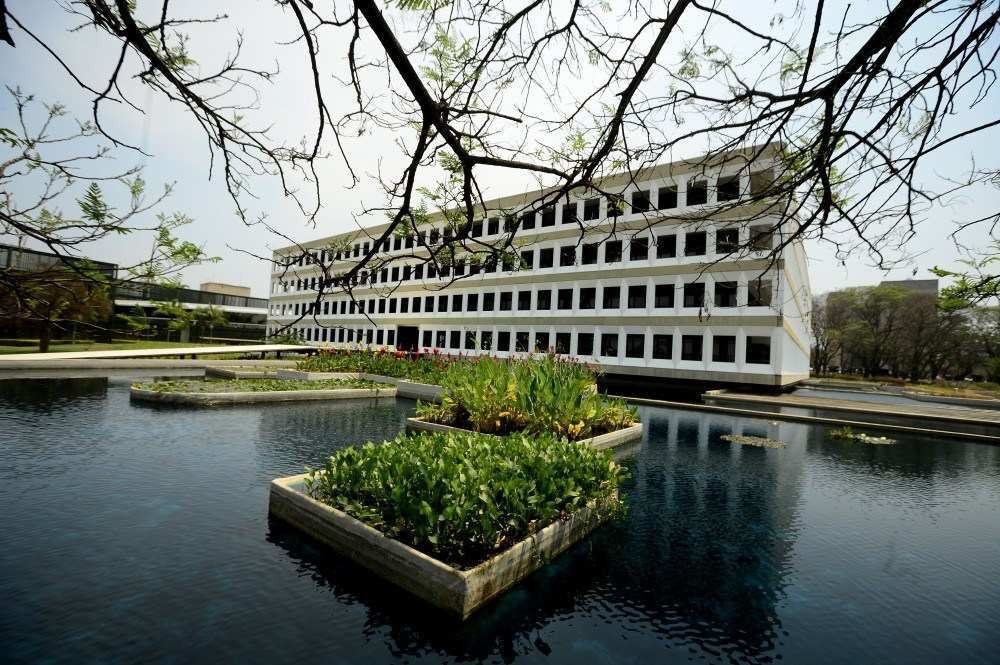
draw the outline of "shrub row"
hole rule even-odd
[[[624,473],[607,452],[548,436],[517,434],[501,438],[470,433],[427,433],[403,437],[378,445],[371,443],[339,450],[305,480],[308,494],[372,526],[387,535],[451,565],[472,567],[593,501],[607,508],[619,507],[615,492]]]

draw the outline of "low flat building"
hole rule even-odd
[[[486,213],[468,227],[461,247],[474,257],[474,245],[504,246],[516,228],[514,258],[496,264],[464,260],[461,249],[451,266],[428,261],[427,256],[455,233],[442,214],[432,215],[412,232],[383,240],[384,224],[277,249],[273,255],[268,333],[292,330],[305,342],[319,346],[432,350],[452,354],[508,356],[550,350],[596,365],[610,375],[780,387],[808,377],[811,296],[804,248],[799,240],[788,241],[798,222],[780,217],[779,206],[756,199],[742,211],[740,200],[752,200],[758,183],[773,177],[774,152],[767,150],[751,165],[738,158],[709,169],[696,162],[677,162],[606,178],[599,185],[616,200],[583,191],[538,208],[542,190],[483,202]],[[341,276],[378,242],[382,243],[377,262],[361,272],[347,295]]]

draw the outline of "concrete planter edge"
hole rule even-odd
[[[272,480],[269,501],[270,513],[315,538],[335,551],[408,592],[462,620],[524,579],[589,534],[609,516],[608,508],[617,500],[617,493],[604,505],[591,504],[554,523],[471,569],[463,570],[448,565],[382,533],[345,513],[310,497],[304,490],[304,474]]]
[[[641,423],[635,423],[629,427],[578,441],[588,444],[597,449],[605,449],[614,447],[641,439],[643,434],[643,427]],[[424,431],[445,433],[450,432],[467,433],[471,430],[430,422],[414,417],[409,417],[406,421],[406,427],[408,431]]]

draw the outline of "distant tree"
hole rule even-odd
[[[382,132],[397,144],[403,163],[374,177],[385,193],[382,201],[361,211],[388,220],[354,264],[324,266],[315,301],[334,288],[352,297],[366,275],[402,258],[440,267],[463,255],[496,262],[518,245],[519,221],[500,241],[484,243],[471,232],[485,214],[483,189],[498,175],[526,176],[542,187],[522,202],[533,213],[584,190],[618,208],[621,191],[604,186],[602,176],[623,172],[626,186],[650,164],[702,154],[690,169],[711,172],[724,163],[745,171],[760,156],[774,157],[775,169],[748,197],[690,212],[692,223],[725,214],[748,225],[792,218],[798,222],[773,245],[772,258],[797,239],[811,238],[832,244],[841,257],[865,252],[878,266],[890,265],[916,233],[917,226],[943,197],[996,178],[995,154],[985,151],[990,164],[951,168],[941,154],[995,144],[1000,126],[995,84],[1000,53],[996,0],[787,3],[672,1],[591,1],[400,0],[396,2],[279,0],[261,5],[268,27],[298,61],[284,64],[304,87],[290,94],[309,103],[314,122],[297,124],[291,136],[272,131],[276,118],[258,112],[258,91],[280,75],[267,48],[244,49],[243,2],[224,14],[187,13],[205,3],[82,0],[63,3],[76,32],[51,38],[32,21],[43,21],[43,12],[0,10],[0,39],[56,61],[90,99],[98,128],[109,107],[143,109],[127,82],[135,80],[170,102],[200,129],[241,220],[273,229],[255,199],[255,178],[269,177],[297,204],[307,225],[321,219],[326,188],[319,165],[335,154],[347,185],[360,181],[351,150],[369,151],[371,133]],[[104,82],[93,88],[62,53],[62,40],[97,34],[117,55]],[[381,247],[401,232],[409,236],[432,213],[441,212],[451,233],[439,244],[418,238],[411,256],[387,258]],[[968,224],[997,224],[1000,214],[995,206]],[[277,268],[289,269],[308,253],[301,246]],[[211,57],[227,34],[233,46],[222,58]],[[191,30],[212,29],[205,49]],[[579,218],[573,225],[581,237],[594,226]]]
[[[14,268],[0,268],[0,289],[9,291],[13,297],[3,299],[11,309],[0,306],[0,317],[20,317],[37,304],[41,307],[30,316],[39,321],[50,310],[35,296],[39,293],[64,293],[69,272],[80,282],[92,282],[97,286],[110,287],[109,276],[87,268],[85,251],[101,240],[119,236],[137,236],[150,244],[146,259],[119,267],[118,281],[156,282],[170,279],[185,268],[206,261],[217,261],[218,257],[209,257],[199,245],[176,238],[175,231],[193,221],[182,213],[155,212],[173,190],[168,184],[159,195],[149,197],[139,166],[115,171],[104,167],[115,157],[110,147],[101,144],[101,133],[96,124],[71,120],[62,106],[40,104],[29,94],[7,87],[18,121],[15,128],[0,128],[0,236],[12,237],[19,246],[40,245],[58,257],[56,269],[28,272]],[[63,212],[63,207],[73,200],[75,213]],[[53,320],[53,326],[59,327],[62,320]]]
[[[44,279],[34,272],[7,273],[6,280],[18,282],[17,287],[9,290],[0,291],[0,317],[11,323],[27,323],[37,329],[39,337],[38,352],[48,352],[54,330],[63,328],[66,324],[81,323],[91,326],[101,326],[110,316],[112,306],[107,285],[95,277],[83,276],[60,267],[44,271]],[[24,281],[18,281],[19,275]]]
[[[216,325],[225,325],[229,319],[223,311],[213,306],[198,308],[186,308],[178,301],[160,301],[153,303],[156,307],[153,314],[167,318],[167,338],[169,342],[171,331],[176,331],[180,335],[189,330],[196,325],[208,326],[211,332]]]

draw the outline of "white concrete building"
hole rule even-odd
[[[810,294],[805,252],[799,241],[790,242],[775,259],[769,252],[791,233],[796,222],[770,213],[780,207],[760,202],[739,204],[772,174],[772,157],[766,156],[748,167],[744,158],[712,169],[690,162],[664,164],[633,174],[604,178],[600,187],[623,194],[626,208],[615,216],[606,199],[584,192],[530,214],[518,212],[541,195],[537,191],[485,202],[488,214],[469,229],[468,245],[505,242],[505,228],[518,227],[515,243],[521,266],[462,264],[438,270],[421,260],[448,233],[442,216],[433,216],[410,236],[384,241],[378,269],[360,273],[354,303],[335,283],[374,244],[386,228],[386,224],[303,243],[307,256],[296,246],[275,251],[268,325],[271,333],[291,324],[305,342],[320,346],[437,349],[444,353],[509,355],[551,349],[601,367],[607,374],[778,386],[808,377]],[[334,279],[316,312],[312,310],[324,272]]]

